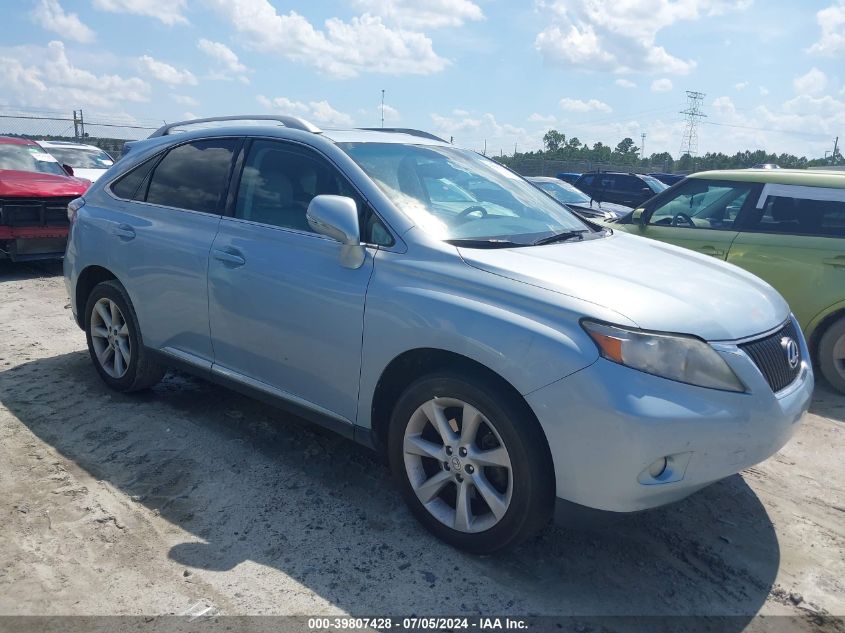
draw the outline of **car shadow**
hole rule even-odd
[[[31,361],[0,373],[0,402],[26,426],[68,459],[195,537],[171,547],[169,558],[194,570],[230,570],[247,560],[276,569],[343,610],[355,614],[462,614],[620,616],[665,615],[736,616],[721,622],[720,630],[742,630],[762,607],[775,581],[780,559],[778,539],[764,506],[740,476],[730,477],[673,506],[629,517],[604,530],[572,531],[550,526],[530,542],[504,554],[485,557],[468,555],[448,547],[426,533],[409,515],[383,464],[366,449],[263,404],[175,371],[150,392],[130,395],[113,394],[100,382],[85,351]]]
[[[11,281],[17,281],[47,277],[54,277],[63,275],[63,264],[61,259],[52,259],[17,262],[0,259],[0,282]]]
[[[841,423],[845,423],[845,397],[834,389],[817,373],[813,401],[810,408],[810,412],[819,416]]]

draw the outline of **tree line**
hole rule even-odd
[[[597,142],[590,146],[576,137],[567,138],[563,132],[551,129],[543,137],[543,150],[519,153],[498,159],[506,165],[527,159],[557,160],[574,162],[609,163],[654,171],[685,172],[700,170],[745,168],[762,163],[774,163],[783,168],[804,168],[827,165],[845,165],[841,151],[832,157],[812,159],[785,153],[775,154],[763,150],[743,151],[730,155],[719,152],[711,152],[695,157],[685,154],[676,160],[669,152],[661,152],[641,157],[639,148],[631,138],[626,137],[614,147]]]

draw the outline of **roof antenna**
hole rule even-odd
[[[384,128],[384,105],[385,91],[383,88],[381,91],[382,98],[381,99],[381,128]]]

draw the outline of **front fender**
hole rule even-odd
[[[618,322],[620,314],[607,314],[598,306],[470,267],[458,257],[437,259],[428,257],[415,260],[407,255],[379,251],[368,291],[362,345],[362,366],[357,424],[370,428],[373,396],[382,374],[393,359],[410,350],[428,348],[452,352],[480,363],[499,375],[524,395],[563,378],[593,363],[598,357],[597,347],[578,324],[579,318],[588,315]]]

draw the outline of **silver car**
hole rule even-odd
[[[667,504],[772,455],[788,441],[808,407],[814,382],[806,346],[786,303],[768,284],[734,266],[679,248],[590,225],[499,163],[415,130],[323,130],[295,117],[255,117],[251,125],[226,118],[174,124],[139,142],[84,195],[69,206],[71,228],[64,268],[74,314],[86,334],[93,365],[108,386],[121,392],[150,388],[171,365],[281,405],[385,454],[409,508],[427,529],[452,545],[475,552],[491,552],[520,542],[555,517],[563,521],[591,513],[628,513]]]

